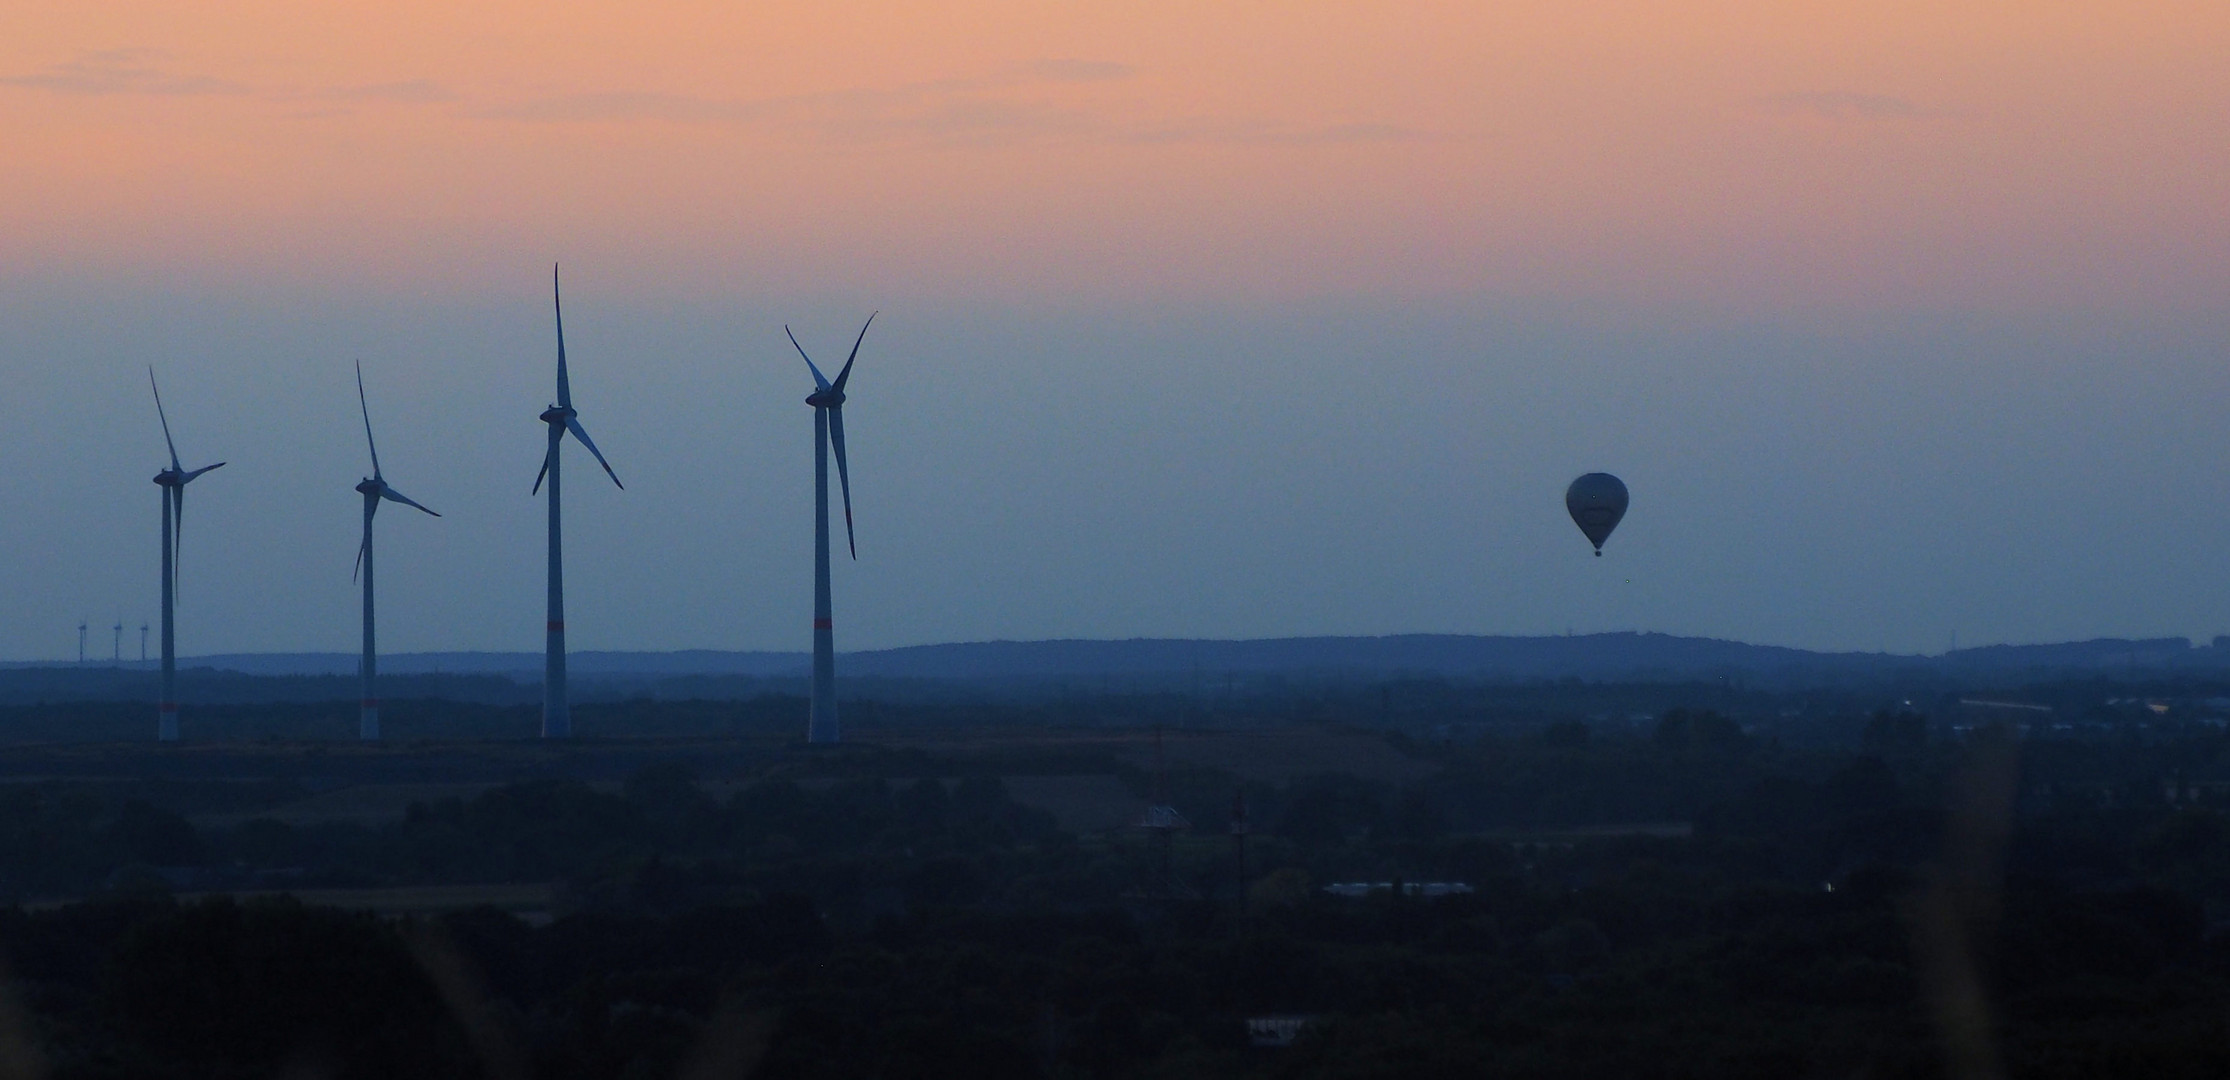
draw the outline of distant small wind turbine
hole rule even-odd
[[[562,304],[555,264],[553,268],[553,292],[557,333],[556,403],[539,416],[548,426],[548,444],[545,459],[534,490],[538,492],[545,477],[551,489],[548,506],[548,554],[545,693],[542,737],[563,738],[571,735],[566,679],[565,631],[562,578],[560,478],[560,442],[569,430],[592,454],[618,487],[624,488],[579,421],[572,407],[562,325]]]
[[[356,366],[360,403],[374,473],[354,487],[363,497],[363,535],[356,563],[362,586],[362,654],[360,673],[362,687],[360,707],[360,739],[373,742],[380,738],[379,703],[376,691],[376,652],[375,645],[373,520],[381,500],[392,501],[415,508],[435,517],[440,515],[395,490],[384,481],[368,416],[368,409],[359,361]]]
[[[805,401],[815,409],[816,469],[815,529],[816,533],[814,647],[808,738],[809,743],[834,743],[840,741],[835,690],[827,489],[829,448],[833,442],[844,506],[848,546],[853,559],[857,558],[850,501],[842,413],[848,379],[865,334],[877,313],[872,313],[857,337],[853,350],[833,383],[822,375],[785,324],[785,332],[809,368],[817,388]]]
[[[150,381],[170,456],[170,465],[155,476],[152,481],[163,489],[161,612],[161,671],[158,710],[158,737],[160,741],[176,741],[179,737],[175,691],[174,603],[178,560],[182,543],[183,494],[187,484],[204,474],[223,466],[223,461],[191,471],[182,468],[167,424],[153,370],[150,366]]]

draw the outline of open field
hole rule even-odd
[[[913,749],[963,760],[1035,754],[1110,758],[1141,770],[1152,771],[1158,753],[1171,771],[1209,769],[1229,772],[1244,779],[1276,782],[1329,773],[1345,773],[1369,779],[1403,782],[1431,774],[1436,766],[1403,754],[1382,737],[1365,732],[1318,726],[1295,726],[1270,729],[1233,730],[1149,729],[958,729],[928,733],[864,733],[860,742],[896,749]]]
[[[403,818],[413,803],[432,803],[447,799],[468,800],[493,787],[493,782],[435,783],[372,783],[356,784],[319,792],[302,799],[253,810],[198,814],[190,818],[199,827],[229,828],[254,819],[267,819],[298,827],[337,823],[371,824]]]
[[[421,886],[393,888],[269,890],[180,895],[182,902],[215,895],[230,895],[238,899],[286,895],[308,904],[366,911],[385,916],[411,916],[487,907],[517,915],[530,923],[547,922],[556,899],[555,887],[547,883]]]
[[[535,926],[549,922],[557,898],[555,885],[547,883],[446,885],[387,888],[335,888],[220,890],[178,893],[175,898],[183,904],[222,896],[241,900],[290,896],[306,905],[335,907],[393,917],[428,915],[487,907],[514,915]],[[21,905],[25,911],[49,911],[75,901],[73,897],[29,902]]]
[[[1179,786],[1221,773],[1249,782],[1276,783],[1337,772],[1401,785],[1435,770],[1373,734],[1316,726],[1241,731],[958,726],[903,730],[866,728],[841,747],[813,748],[778,737],[578,739],[556,744],[533,739],[397,740],[373,745],[264,739],[183,743],[55,743],[0,746],[0,789],[65,789],[147,799],[186,817],[198,828],[228,830],[261,818],[298,828],[337,824],[373,826],[402,819],[413,805],[469,800],[498,785],[533,779],[573,779],[607,795],[620,792],[627,777],[652,764],[684,765],[705,794],[722,803],[755,781],[780,776],[817,790],[848,778],[879,776],[901,783],[932,775],[954,784],[962,776],[997,775],[1016,802],[1050,812],[1064,830],[1085,833],[1121,828],[1137,819],[1158,761]]]
[[[1642,837],[1662,839],[1685,839],[1694,835],[1694,823],[1685,821],[1672,821],[1530,829],[1493,830],[1483,834],[1487,838],[1516,845],[1569,845],[1590,841],[1631,837]]]

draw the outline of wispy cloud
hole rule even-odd
[[[410,80],[325,88],[311,92],[308,96],[331,101],[389,102],[411,104],[447,103],[459,100],[459,95],[445,86],[426,79]]]
[[[766,118],[778,111],[783,102],[723,100],[653,92],[614,91],[559,95],[477,110],[481,117],[539,123],[569,123],[656,120],[690,123],[734,123]]]
[[[1129,76],[1128,66],[1079,61],[1050,61],[984,78],[935,80],[881,88],[863,88],[756,99],[727,99],[663,93],[619,91],[551,96],[480,110],[485,117],[543,123],[620,122],[643,120],[706,124],[777,124],[808,129],[830,138],[865,141],[910,136],[940,141],[1009,142],[1046,136],[1085,134],[1105,125],[1091,110],[1050,102],[1030,91],[1054,83],[1109,81]]]
[[[947,141],[982,143],[1010,142],[1039,137],[1089,135],[1102,131],[1106,125],[1100,117],[1090,111],[1036,103],[976,98],[955,98],[879,120],[864,118],[853,121],[851,130],[860,136],[912,133]]]
[[[647,120],[699,124],[778,124],[808,129],[839,140],[871,141],[910,135],[939,141],[1008,142],[1055,134],[1091,132],[1101,121],[1087,111],[981,93],[975,84],[927,83],[882,90],[856,90],[755,100],[714,99],[661,93],[615,92],[569,95],[534,100],[482,111],[486,117],[543,123],[620,122]]]
[[[1101,82],[1128,79],[1137,73],[1131,65],[1117,62],[1087,60],[1071,58],[1043,59],[1024,67],[1024,71],[1044,80],[1058,82]]]
[[[78,96],[139,95],[169,96],[248,95],[255,91],[244,84],[208,76],[174,72],[156,65],[167,54],[153,49],[118,49],[86,53],[32,75],[0,77],[0,85],[44,90],[58,94]]]
[[[1262,119],[1204,117],[1157,123],[1124,118],[1095,85],[1122,83],[1140,74],[1128,63],[1077,58],[1050,58],[1004,67],[982,76],[754,99],[624,90],[565,94],[475,107],[454,89],[429,79],[321,86],[261,86],[175,69],[163,50],[132,48],[89,52],[36,73],[0,77],[0,86],[75,96],[227,96],[285,106],[279,116],[300,121],[349,116],[359,105],[463,105],[470,116],[530,123],[622,123],[644,121],[715,125],[782,125],[845,143],[912,139],[954,145],[1006,145],[1060,139],[1132,144],[1277,145],[1402,142],[1431,137],[1400,125],[1364,122],[1300,127]],[[1788,95],[1784,106],[1879,112],[1904,103],[1857,95]]]
[[[1836,120],[1883,120],[1920,118],[1932,114],[1910,100],[1893,96],[1836,91],[1816,91],[1781,94],[1762,99],[1764,106],[1783,111],[1806,113]]]
[[[1430,133],[1397,125],[1380,123],[1352,123],[1299,127],[1258,120],[1198,120],[1128,133],[1125,141],[1140,143],[1189,143],[1235,145],[1311,145],[1353,143],[1386,143],[1424,141],[1434,137]]]
[[[306,87],[260,87],[241,82],[176,70],[164,64],[170,55],[161,50],[133,48],[89,52],[33,74],[0,77],[0,86],[37,90],[68,96],[227,96],[290,104],[312,102],[340,105],[363,103],[433,104],[458,100],[458,94],[431,80],[417,79],[363,84]],[[342,115],[349,110],[331,108],[288,114],[295,117]]]
[[[1386,142],[1421,139],[1425,134],[1392,124],[1362,123],[1298,127],[1268,121],[1205,119],[1149,126],[1123,121],[1104,105],[1081,104],[1057,88],[1066,84],[1117,82],[1135,77],[1135,68],[1116,62],[1056,59],[1008,68],[982,78],[942,80],[761,99],[721,99],[662,93],[614,92],[561,95],[483,109],[480,116],[539,123],[622,122],[652,120],[680,123],[785,125],[839,141],[873,141],[907,138],[966,145],[1000,145],[1047,139],[1075,139],[1134,144],[1185,143],[1248,145]]]

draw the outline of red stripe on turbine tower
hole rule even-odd
[[[562,620],[554,620],[547,622],[546,627],[549,632],[563,632],[566,626]]]
[[[813,621],[813,628],[817,630],[824,629],[833,629],[833,619],[826,619],[818,618]]]

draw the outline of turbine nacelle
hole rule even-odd
[[[225,462],[220,462],[196,470],[186,471],[175,466],[161,471],[152,478],[153,482],[166,488],[181,489],[188,483],[203,474],[223,466]]]
[[[846,401],[846,395],[840,390],[830,387],[818,390],[806,398],[805,403],[815,408],[834,408],[839,407]]]
[[[565,405],[553,405],[540,414],[539,419],[546,423],[559,426],[565,426],[578,415],[577,410]]]
[[[354,487],[357,492],[369,496],[379,496],[385,488],[384,482],[374,478],[367,478]]]

